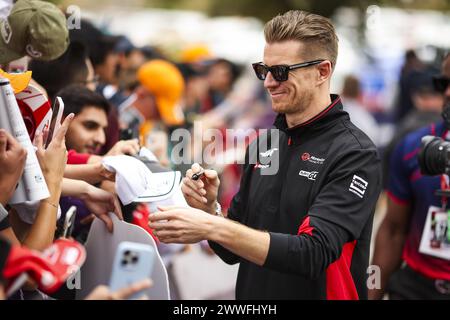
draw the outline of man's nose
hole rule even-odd
[[[104,129],[99,129],[95,137],[95,142],[103,146],[106,142],[106,138]]]
[[[280,83],[279,81],[278,81],[273,77],[271,72],[269,71],[266,76],[266,79],[264,81],[264,86],[266,89],[271,88],[277,87]]]

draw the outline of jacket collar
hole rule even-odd
[[[274,125],[276,128],[286,133],[289,137],[293,138],[298,137],[298,135],[328,126],[338,118],[342,116],[348,116],[348,114],[343,110],[343,106],[339,95],[331,94],[330,96],[332,102],[326,107],[322,111],[312,118],[292,128],[288,128],[285,114],[278,114],[275,120]]]

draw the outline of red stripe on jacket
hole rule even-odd
[[[326,280],[327,300],[358,300],[359,298],[353,278],[350,270],[354,249],[356,246],[356,240],[346,243],[343,248],[340,258],[328,266],[326,273]],[[310,224],[310,217],[307,216],[299,228],[298,235],[305,234],[311,236],[314,229]]]
[[[350,269],[354,250],[356,246],[356,240],[353,241],[346,243],[343,248],[342,253],[339,259],[329,265],[326,272],[327,282],[327,300],[359,300],[358,294]]]

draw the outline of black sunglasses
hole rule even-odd
[[[263,62],[253,63],[252,66],[258,79],[261,80],[265,80],[269,71],[275,80],[280,82],[288,80],[289,71],[310,66],[318,64],[326,60],[324,59],[318,59],[320,60],[315,60],[301,63],[292,65],[282,65],[266,66]]]
[[[440,76],[434,76],[433,79],[433,85],[435,90],[441,93],[444,93],[449,85],[450,83],[450,78],[442,75]]]

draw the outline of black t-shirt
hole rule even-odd
[[[255,229],[270,231],[270,247],[264,266],[259,266],[241,258],[214,242],[210,242],[212,248],[227,263],[240,263],[236,289],[236,299],[367,299],[367,287],[366,283],[373,215],[381,187],[381,168],[377,150],[371,141],[364,133],[351,123],[348,114],[344,112],[339,96],[332,95],[332,103],[314,118],[294,128],[288,129],[284,115],[278,115],[275,125],[278,130],[260,136],[249,148],[239,191],[233,199],[227,217]],[[275,175],[271,173],[278,157],[280,167]]]

